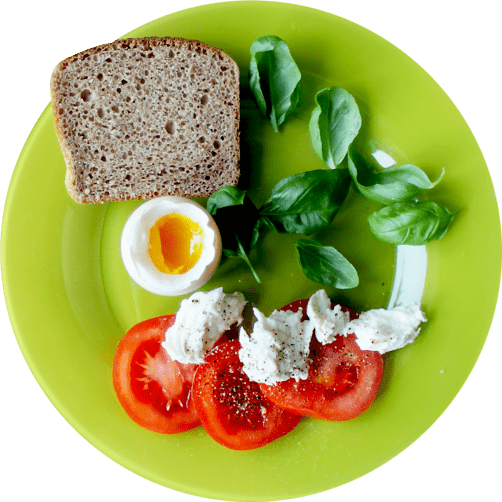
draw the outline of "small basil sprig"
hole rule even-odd
[[[249,83],[259,109],[265,115],[276,132],[298,105],[301,74],[290,52],[286,42],[276,36],[269,35],[258,38],[253,43],[250,50],[251,58],[249,72]]]
[[[423,245],[432,240],[439,240],[444,236],[454,215],[447,208],[431,201],[403,203],[395,203],[371,214],[368,218],[371,231],[380,240],[397,245],[405,244],[412,245]]]
[[[299,239],[296,243],[296,250],[298,261],[302,270],[306,277],[315,282],[340,289],[348,289],[356,287],[359,283],[357,271],[347,259],[333,247],[329,246],[325,246],[314,240],[310,239]]]
[[[233,258],[238,257],[243,259],[249,267],[257,282],[261,282],[250,260],[248,255],[256,242],[254,236],[253,230],[258,220],[258,212],[252,201],[250,200],[245,191],[238,188],[237,187],[224,187],[211,195],[208,199],[206,209],[213,216],[221,234],[222,242],[222,251],[225,256]]]
[[[278,182],[272,190],[268,199],[259,211],[261,222],[279,233],[299,233],[308,235],[330,224],[343,203],[348,193],[350,185],[350,176],[346,169],[336,170],[323,170],[310,171],[290,176]]]
[[[328,167],[335,169],[345,158],[348,148],[359,132],[362,120],[356,101],[344,88],[332,87],[319,91],[315,97],[316,106],[312,112],[309,127],[312,145],[317,154]]]
[[[259,283],[260,281],[249,259],[249,252],[254,248],[265,229],[272,229],[277,232],[290,234],[297,233],[308,235],[329,225],[342,205],[349,191],[351,180],[347,169],[327,170],[322,169],[296,174],[285,178],[276,184],[264,205],[258,210],[245,191],[235,187],[224,187],[210,196],[207,202],[207,210],[213,216],[220,231],[224,256],[239,257],[245,260]],[[313,268],[308,266],[302,270]]]
[[[367,198],[371,200],[385,205],[389,205],[398,202],[406,202],[414,198],[424,191],[432,188],[440,182],[444,174],[444,169],[442,169],[441,174],[435,182],[431,182],[425,173],[419,168],[413,165],[406,165],[397,167],[393,167],[380,171],[375,171],[362,155],[350,147],[348,153],[348,168],[353,181],[360,193]]]

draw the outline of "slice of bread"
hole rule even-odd
[[[51,79],[51,102],[56,132],[66,164],[66,188],[71,197],[79,203],[95,203],[108,201],[144,199],[165,195],[208,196],[223,186],[236,186],[239,175],[239,70],[235,62],[221,50],[197,41],[163,37],[148,37],[136,39],[124,39],[89,49],[64,60],[54,69]]]

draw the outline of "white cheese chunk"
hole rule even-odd
[[[204,354],[211,349],[222,333],[236,323],[241,324],[243,320],[242,314],[246,301],[242,293],[237,292],[227,296],[221,287],[208,292],[198,291],[182,301],[176,315],[175,323],[166,331],[165,339],[162,345],[172,359],[187,364],[199,364],[204,362]]]
[[[256,320],[250,335],[241,327],[239,339],[241,346],[239,357],[243,365],[243,372],[253,381],[270,385],[293,378],[297,380],[307,378],[310,364],[309,353],[309,347],[312,334],[311,323],[300,321],[304,312],[280,311],[274,311],[268,318],[255,307],[253,310]]]
[[[323,344],[331,343],[335,340],[336,336],[345,334],[346,327],[350,320],[350,316],[349,312],[343,312],[340,305],[335,305],[334,309],[331,309],[331,302],[326,293],[322,288],[311,296],[307,305],[307,314],[310,320],[313,324],[315,335],[318,341]]]
[[[346,333],[354,333],[356,337],[356,342],[362,350],[370,350],[384,353],[401,348],[415,340],[420,331],[420,323],[428,321],[418,305],[410,306],[399,306],[389,310],[383,309],[378,309],[370,310],[361,314],[358,319],[352,321],[347,325]]]

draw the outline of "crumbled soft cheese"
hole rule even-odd
[[[408,344],[413,342],[420,332],[420,323],[428,321],[418,305],[400,306],[388,310],[384,309],[374,309],[360,314],[359,318],[352,321],[347,325],[346,333],[354,333],[356,337],[356,342],[362,350],[370,350],[384,353],[401,348]]]
[[[311,323],[301,321],[303,313],[301,310],[297,312],[287,311],[274,311],[268,318],[255,307],[253,311],[257,320],[250,335],[241,327],[239,339],[242,348],[239,351],[239,357],[243,365],[243,372],[253,381],[270,385],[293,378],[297,380],[307,378],[310,364],[309,353],[309,347],[312,334]]]
[[[311,296],[307,305],[307,314],[314,327],[316,339],[321,343],[325,344],[333,342],[337,335],[344,335],[346,327],[350,320],[350,316],[349,312],[343,312],[340,305],[335,305],[334,309],[331,308],[331,302],[326,293],[322,288]]]
[[[175,323],[166,331],[165,340],[162,345],[173,359],[186,364],[199,364],[204,362],[204,354],[211,349],[222,333],[236,323],[241,324],[243,320],[242,314],[246,301],[242,293],[237,292],[227,296],[221,287],[208,292],[198,291],[182,301],[176,315]]]

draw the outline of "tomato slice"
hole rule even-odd
[[[380,353],[372,351],[361,351],[353,334],[346,336],[338,336],[334,342],[322,346],[313,335],[310,348],[310,355],[312,362],[307,379],[298,381],[292,379],[272,385],[260,384],[260,388],[266,397],[287,411],[326,420],[341,421],[352,419],[367,409],[376,397],[383,374],[383,360]],[[283,310],[291,310],[296,312],[299,308],[303,309],[304,315],[303,320],[307,319],[306,310],[308,299],[296,301],[283,307]],[[350,312],[351,319],[357,318],[357,313],[351,309],[342,306],[342,310]]]
[[[165,332],[174,322],[175,315],[167,315],[143,321],[132,327],[118,344],[113,363],[113,385],[119,401],[126,412],[136,423],[154,432],[169,434],[185,431],[201,424],[194,407],[191,389],[197,364],[183,364],[173,360],[161,346]]]
[[[263,446],[293,430],[301,419],[299,415],[288,413],[270,401],[261,393],[259,383],[250,381],[243,371],[238,355],[240,344],[238,340],[232,340],[214,347],[206,357],[207,363],[199,365],[194,378],[193,391],[195,406],[203,426],[209,435],[219,443],[234,450],[249,450]]]

